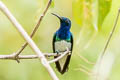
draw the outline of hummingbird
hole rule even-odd
[[[63,74],[68,71],[68,67],[70,62],[71,54],[72,56],[73,44],[73,36],[71,32],[70,33],[71,23],[70,19],[69,19],[65,17],[58,16],[57,14],[52,13],[52,15],[56,16],[60,21],[60,28],[54,33],[52,45],[53,47],[53,52],[55,53],[59,53],[57,54],[65,52],[68,48],[71,53],[66,55],[61,59],[60,60],[55,62],[57,70],[62,74]],[[58,56],[54,56],[54,58],[60,57]]]

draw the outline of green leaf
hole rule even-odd
[[[111,7],[112,0],[99,0],[98,3],[98,14],[99,12],[98,17],[98,27],[101,27],[103,23],[105,18],[109,12]]]
[[[92,24],[92,4],[91,6],[92,0],[74,0],[72,4],[72,9],[73,17],[76,23],[80,25],[81,26],[88,26],[88,27],[92,25],[91,22]]]
[[[105,18],[109,12],[111,7],[112,0],[73,0],[72,7],[73,19],[74,17],[75,22],[81,26],[83,26],[94,27],[96,31],[97,29],[98,31],[98,27],[101,27]]]
[[[77,22],[77,25],[78,23],[81,27],[83,24],[83,1],[85,0],[73,0],[72,5],[72,10],[74,20]]]

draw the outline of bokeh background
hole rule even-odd
[[[83,65],[87,67],[91,72],[94,67],[94,65],[89,64],[80,58],[81,55],[90,61],[95,63],[103,50],[104,47],[110,33],[112,29],[117,15],[118,9],[120,6],[120,0],[68,0],[53,0],[52,4],[49,9],[42,22],[39,28],[39,29],[33,38],[33,39],[41,51],[51,53],[52,51],[52,40],[54,32],[59,28],[59,20],[50,13],[55,13],[60,15],[61,16],[67,17],[72,20],[72,25],[71,32],[73,33],[74,37],[74,47],[70,65],[69,67],[69,71],[62,75],[55,69],[55,67],[54,63],[52,64],[51,65],[54,70],[59,78],[61,79],[59,80],[90,80],[90,76],[85,72],[81,71],[81,65]],[[21,60],[20,64],[19,65],[16,61],[8,60],[0,60],[0,80],[51,80],[50,76],[37,59],[33,59],[35,60]],[[29,35],[37,22],[40,16],[47,4],[48,0],[0,0],[3,1],[8,8],[28,33]],[[4,16],[2,12],[0,12],[0,54],[10,54],[17,51],[22,45],[25,42],[23,38],[22,38],[14,27],[8,19]],[[119,73],[120,75],[120,48],[120,20],[119,20],[114,34],[112,38],[106,53],[111,53],[114,57],[114,62],[111,69],[110,70],[108,79],[111,80],[120,80]],[[34,53],[28,45],[25,50],[21,53],[24,54],[34,54]],[[110,62],[108,61],[108,63],[112,63]],[[110,66],[105,66],[108,67]]]

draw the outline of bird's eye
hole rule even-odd
[[[65,23],[69,23],[66,19]]]
[[[69,24],[67,21],[66,23],[67,27]]]

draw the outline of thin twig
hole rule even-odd
[[[93,75],[92,74],[83,68],[78,68],[74,70],[78,70],[88,75],[89,76]]]
[[[78,55],[80,58],[81,59],[87,63],[93,65],[96,63],[91,62],[83,56],[82,55]]]
[[[108,38],[107,43],[106,43],[103,51],[101,57],[103,57],[105,53],[105,51],[106,51],[111,39],[114,32],[115,31],[118,20],[119,19],[120,9],[118,11],[117,18],[116,18],[114,26]]]
[[[52,0],[49,0],[47,5],[43,13],[40,17],[37,23],[31,33],[30,36],[32,38],[38,29],[42,20],[46,13],[51,4]],[[19,50],[15,53],[16,57],[17,60],[17,57],[25,48],[28,44],[26,41]]]
[[[91,70],[87,67],[83,65],[80,65],[80,67],[85,69],[86,71],[91,72]]]
[[[23,28],[18,22],[8,9],[2,2],[1,0],[0,3],[0,9],[7,17],[19,32],[23,38],[27,41],[29,45],[37,55],[41,61],[42,64],[46,69],[49,73],[52,79],[55,80],[59,80],[54,71],[53,70],[45,57],[36,45],[33,41],[29,36],[25,30]]]
[[[67,51],[66,51],[58,57],[50,61],[47,62],[52,63],[53,63],[61,59],[66,55],[68,54],[69,56],[70,52],[68,48]]]
[[[101,64],[103,57],[104,56],[109,44],[114,32],[116,28],[117,23],[119,18],[120,13],[120,9],[119,7],[118,13],[116,18],[115,23],[111,32],[106,43],[102,53],[101,54],[100,59],[98,60],[100,60],[97,73],[96,75],[99,75],[99,70],[101,66]],[[98,80],[98,76],[96,76],[96,80]]]

